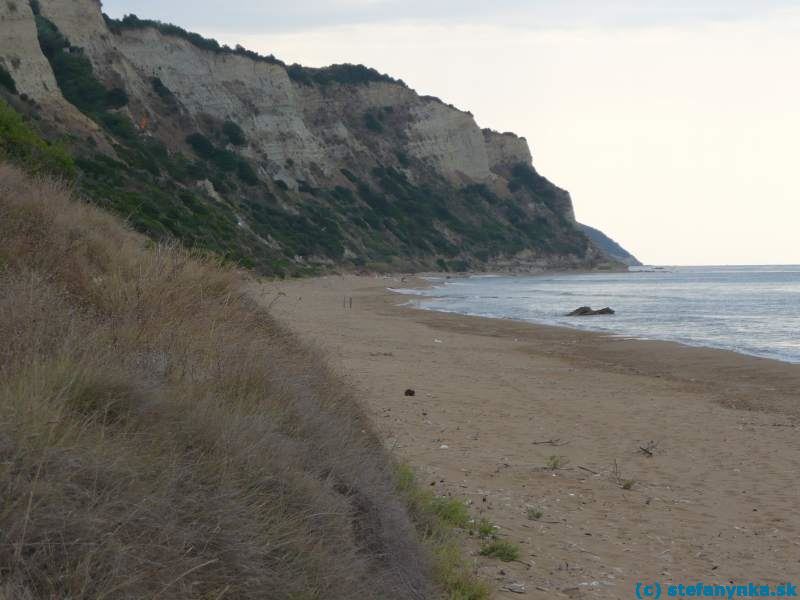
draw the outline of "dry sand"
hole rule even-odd
[[[348,276],[265,284],[259,291],[265,303],[284,291],[271,310],[279,319],[327,354],[332,365],[363,392],[363,400],[387,446],[416,469],[423,484],[441,494],[468,500],[475,517],[485,516],[498,526],[498,535],[520,545],[521,561],[506,563],[478,556],[479,541],[465,540],[479,572],[495,587],[497,597],[546,598],[634,598],[635,582],[778,583],[800,579],[800,366],[668,343],[614,339],[598,334],[521,323],[442,314],[398,306],[409,299],[385,291],[400,280]],[[521,595],[502,590],[514,582],[526,587]],[[561,469],[546,468],[551,456],[563,457]],[[529,507],[543,512],[539,520],[528,518]],[[353,297],[353,309],[343,307],[343,297]],[[655,442],[652,457],[639,449]],[[413,388],[417,395],[405,398],[404,389]]]

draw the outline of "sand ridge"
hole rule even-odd
[[[689,348],[669,343],[622,340],[593,333],[416,310],[399,305],[407,300],[385,289],[402,285],[400,279],[331,276],[317,279],[262,284],[255,293],[267,304],[282,292],[270,310],[305,340],[325,350],[331,365],[357,387],[387,446],[417,469],[423,482],[440,494],[465,499],[476,517],[485,516],[498,526],[498,535],[521,546],[521,560],[509,564],[478,556],[479,540],[465,540],[478,570],[497,590],[497,597],[546,598],[634,598],[636,582],[729,584],[751,582],[773,584],[800,579],[800,441],[798,435],[800,367],[721,351]],[[523,594],[507,591],[514,584],[523,584]],[[412,398],[402,394],[409,386],[417,392]]]

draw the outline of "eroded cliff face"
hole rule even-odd
[[[208,199],[232,212],[240,234],[252,233],[252,245],[262,244],[296,262],[331,261],[390,253],[392,246],[421,267],[452,264],[475,268],[505,265],[590,265],[603,257],[575,226],[570,197],[534,172],[526,139],[479,128],[471,114],[419,94],[388,77],[310,79],[296,76],[284,63],[230,51],[204,48],[185,36],[139,22],[132,26],[107,21],[97,0],[38,0],[41,14],[90,60],[96,77],[106,88],[124,90],[126,104],[108,111],[114,121],[129,117],[138,138],[121,139],[117,129],[106,132],[115,157],[125,159],[150,139],[164,145],[169,158],[200,156],[200,166],[193,164],[187,182],[164,166],[144,167],[162,179],[168,171],[174,185],[204,192]],[[18,0],[16,13],[2,0],[0,6],[0,59],[11,68],[20,89],[36,100],[77,113],[61,94],[48,62],[39,49],[33,15],[25,2]],[[320,226],[327,233],[336,228],[337,242],[324,252],[274,228]],[[218,133],[232,123],[242,131],[244,139],[236,143]],[[210,142],[199,149],[197,135]],[[209,176],[196,173],[208,164]],[[237,171],[247,186],[230,174]],[[186,142],[195,133],[195,145]]]
[[[110,153],[111,149],[104,137],[99,126],[64,99],[49,62],[42,52],[40,46],[33,14],[30,4],[22,0],[1,0],[0,5],[0,64],[12,77],[18,94],[26,103],[41,108],[61,132],[67,132],[92,140],[93,144]]]
[[[444,174],[451,177],[462,176],[477,181],[486,181],[491,175],[487,151],[482,134],[471,116],[433,101],[413,106],[409,131],[409,154],[423,161],[430,161]]]
[[[32,11],[29,3],[21,0],[2,0],[0,4],[0,64],[10,73],[21,96],[46,107],[48,113],[73,126],[94,130],[99,129],[64,99],[49,63],[41,51]]]
[[[434,166],[441,174],[453,179],[486,182],[493,179],[492,169],[497,163],[530,162],[530,153],[524,140],[508,134],[488,135],[479,128],[471,115],[430,98],[423,98],[402,85],[379,82],[357,87],[356,93],[348,86],[322,91],[315,87],[293,84],[283,65],[255,61],[245,56],[204,52],[186,40],[162,34],[154,29],[140,29],[112,34],[102,17],[100,4],[94,0],[40,0],[42,13],[57,25],[75,46],[84,48],[100,76],[110,83],[124,82],[128,93],[153,122],[158,118],[149,100],[152,92],[149,80],[156,76],[172,91],[190,116],[209,115],[218,119],[235,121],[247,132],[252,158],[266,157],[267,171],[274,175],[288,160],[295,164],[294,174],[305,180],[318,169],[327,176],[337,176],[341,159],[360,159],[368,146],[363,143],[357,121],[355,130],[343,115],[361,116],[368,111],[392,108],[405,113],[405,139],[391,141],[395,151],[399,146],[407,155]],[[291,174],[282,173],[288,182]]]
[[[504,166],[511,166],[522,163],[527,164],[532,164],[532,159],[531,152],[525,139],[509,132],[501,133],[488,129],[483,129],[483,136],[490,168],[495,169]]]
[[[30,6],[25,2],[5,2],[0,2],[0,63],[12,76],[20,94],[24,94],[34,100],[42,103],[64,101],[49,63],[40,50],[36,28]]]
[[[328,159],[324,145],[307,128],[295,89],[283,67],[233,55],[218,55],[199,51],[187,41],[162,35],[154,29],[122,33],[113,37],[113,47],[92,59],[100,64],[103,56],[117,52],[147,80],[157,77],[175,96],[193,120],[205,114],[222,121],[231,120],[243,128],[249,142],[249,154],[265,165],[283,165],[290,159],[302,170],[315,165],[327,174],[333,173],[333,164]],[[148,87],[137,91],[136,97],[153,121],[151,128],[157,127],[157,113],[148,101]],[[113,77],[114,73],[102,72],[104,76]]]

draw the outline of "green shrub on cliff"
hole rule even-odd
[[[128,104],[128,94],[121,88],[108,89],[96,78],[91,62],[85,55],[82,49],[71,45],[68,39],[62,34],[54,23],[37,12],[35,18],[40,48],[50,64],[59,87],[64,97],[86,115],[110,129],[112,133],[130,136],[133,131],[132,123],[129,128],[120,121],[126,118],[107,111],[120,108]]]
[[[177,110],[179,103],[172,91],[165,85],[161,79],[157,77],[151,78],[151,83],[153,90],[161,99],[168,108],[168,112],[173,113]]]
[[[359,64],[342,63],[344,64],[336,64],[321,68],[314,68],[306,67],[296,64],[287,67],[287,71],[291,79],[299,84],[310,85],[317,84],[323,86],[332,84],[357,85],[380,82],[399,84],[405,87],[405,83],[401,80],[395,79],[388,75],[379,72],[375,69]]]
[[[253,168],[247,161],[240,159],[237,164],[237,175],[242,182],[249,185],[257,185],[259,181],[256,171]]]
[[[186,136],[186,141],[192,148],[199,157],[206,159],[210,159],[214,156],[216,149],[214,145],[207,137],[200,133],[194,133]]]
[[[75,165],[67,151],[61,145],[49,143],[43,139],[29,126],[25,123],[20,114],[5,102],[0,99],[0,160],[10,160],[18,164],[31,173],[48,173],[68,177],[72,177],[75,173]]]
[[[106,93],[105,99],[105,107],[111,109],[117,109],[127,105],[129,101],[127,93],[122,88],[113,88]]]
[[[151,84],[153,89],[157,94],[160,97],[165,100],[170,99],[175,97],[170,90],[166,86],[161,79],[157,77],[153,77],[151,80]]]
[[[364,123],[367,128],[368,129],[376,133],[380,133],[383,132],[383,126],[378,117],[377,118],[373,112],[368,112],[364,114]]]
[[[17,90],[15,82],[13,78],[9,72],[5,68],[1,63],[0,66],[0,86],[5,87],[10,93],[16,94]]]
[[[187,136],[186,141],[199,157],[210,162],[222,174],[235,172],[241,181],[249,185],[255,185],[259,182],[257,174],[251,165],[244,159],[238,155],[224,148],[217,147],[209,138],[200,133],[194,133]],[[242,138],[245,136],[242,131]]]
[[[222,130],[224,135],[231,144],[235,146],[244,146],[247,144],[247,140],[243,130],[238,124],[229,120],[223,124]]]

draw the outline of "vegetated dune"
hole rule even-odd
[[[0,478],[3,509],[0,513],[0,598],[281,598],[430,598],[428,564],[393,482],[390,462],[349,392],[319,360],[245,296],[243,275],[173,247],[159,246],[128,230],[113,217],[76,200],[62,183],[28,177],[12,166],[0,165]]]

